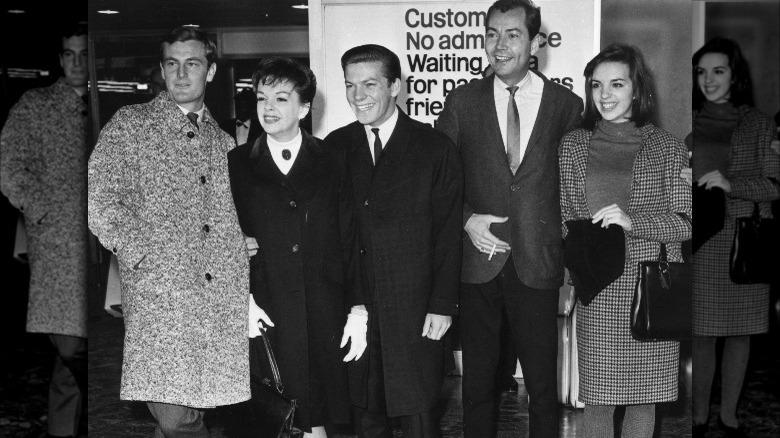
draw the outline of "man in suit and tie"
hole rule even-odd
[[[234,96],[235,106],[236,118],[224,120],[218,124],[221,129],[231,135],[234,139],[237,146],[247,143],[254,144],[255,140],[264,132],[257,118],[256,106],[257,102],[256,97],[251,89],[245,89],[238,93]]]
[[[499,354],[499,335],[503,310],[507,314],[530,399],[529,418],[531,437],[558,437],[558,420],[556,388],[557,329],[556,318],[559,288],[564,278],[559,200],[558,144],[564,134],[577,127],[583,107],[581,99],[565,88],[550,81],[538,72],[529,71],[530,60],[539,47],[540,10],[529,0],[499,0],[490,7],[486,16],[485,50],[495,74],[459,87],[448,95],[437,126],[456,143],[462,155],[465,179],[463,226],[465,233],[463,249],[460,324],[464,371],[463,380],[464,436],[480,438],[495,436],[494,409],[494,382]]]
[[[407,116],[395,104],[401,85],[401,65],[396,54],[381,45],[365,45],[350,49],[342,57],[347,99],[358,120],[335,131],[325,139],[326,146],[346,151],[353,178],[353,189],[360,220],[362,267],[369,292],[366,308],[369,320],[367,353],[358,361],[350,363],[350,399],[357,408],[356,420],[360,438],[393,436],[387,417],[399,417],[404,437],[438,437],[438,422],[434,414],[443,379],[445,349],[442,339],[458,310],[458,293],[461,258],[461,220],[463,181],[460,156],[447,136]]]

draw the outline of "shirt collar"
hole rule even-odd
[[[529,69],[524,78],[520,82],[516,84],[518,88],[516,95],[524,93],[530,87],[531,81],[531,73]],[[505,83],[496,75],[494,77],[494,92],[499,95],[499,93],[507,94],[509,92],[507,90],[510,86]]]
[[[398,120],[398,110],[397,106],[394,106],[394,111],[392,115],[383,123],[377,127],[379,130],[380,138],[384,147],[386,144],[396,125]],[[370,125],[363,125],[367,136],[370,139],[373,134],[371,131],[374,127]]]
[[[188,113],[193,112],[197,114],[198,116],[198,121],[202,121],[203,119],[204,114],[205,110],[205,105],[202,106],[199,110],[195,111],[190,111],[177,104],[176,105],[185,115],[185,117]]]

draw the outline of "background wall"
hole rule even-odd
[[[707,2],[705,9],[705,41],[717,36],[733,39],[739,44],[749,64],[754,88],[755,107],[773,117],[780,109],[780,2]]]
[[[690,71],[691,59],[692,11],[690,2],[674,0],[658,0],[650,2],[643,0],[602,0],[602,17],[601,40],[602,48],[616,42],[627,43],[638,47],[642,52],[654,78],[658,110],[657,118],[659,126],[682,140],[691,130],[691,80]]]

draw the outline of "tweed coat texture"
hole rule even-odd
[[[317,139],[302,130],[303,141],[295,162],[286,176],[280,172],[268,149],[266,133],[252,144],[247,143],[232,150],[228,155],[231,185],[240,224],[245,235],[255,237],[259,245],[258,254],[250,259],[251,291],[255,300],[275,324],[266,331],[277,360],[286,395],[297,400],[296,422],[305,429],[323,424],[311,421],[349,422],[349,406],[346,364],[342,360],[348,350],[338,348],[351,305],[363,304],[359,259],[359,232],[350,177],[343,152],[325,151]],[[264,377],[270,377],[270,369],[266,367]]]
[[[631,220],[633,230],[625,234],[628,251],[623,275],[599,293],[588,306],[578,305],[577,336],[580,377],[580,400],[590,405],[613,405],[655,403],[675,400],[678,395],[678,368],[679,342],[642,342],[634,340],[630,332],[630,307],[638,277],[638,262],[658,259],[661,242],[667,243],[669,261],[682,262],[680,242],[691,238],[691,225],[677,213],[691,215],[691,186],[679,175],[688,162],[685,145],[670,134],[649,124],[641,128],[642,144],[633,164],[632,184],[627,213]],[[563,137],[560,146],[561,209],[563,221],[590,218],[585,189],[589,145],[592,131],[579,128]],[[563,224],[564,237],[567,228]]]
[[[50,86],[31,90],[25,93],[11,110],[0,138],[0,187],[12,205],[23,212],[28,241],[28,258],[30,266],[29,297],[26,328],[28,332],[48,333],[82,337],[87,337],[87,304],[89,241],[87,225],[87,161],[89,150],[86,133],[89,120],[86,104],[63,77]]]
[[[729,168],[726,177],[731,182],[732,190],[726,196],[726,212],[723,229],[702,245],[694,255],[693,284],[693,334],[699,336],[737,336],[764,333],[769,329],[769,312],[770,284],[737,284],[732,282],[729,275],[729,259],[737,218],[752,216],[754,202],[759,202],[761,217],[772,217],[771,201],[780,198],[780,156],[770,148],[771,141],[777,137],[775,123],[767,116],[755,109],[744,106],[739,108],[740,120],[732,136]],[[696,159],[696,140],[694,136],[692,158]],[[775,178],[774,184],[769,178]]]
[[[496,237],[510,244],[512,257],[519,279],[527,286],[537,289],[557,289],[563,285],[564,274],[563,257],[559,224],[560,218],[557,151],[560,140],[564,134],[576,128],[583,108],[581,99],[564,87],[550,81],[538,72],[528,72],[540,76],[544,81],[542,100],[523,160],[515,174],[511,173],[498,121],[493,93],[494,75],[459,87],[448,94],[444,109],[438,120],[437,128],[447,134],[460,150],[463,160],[465,187],[462,227],[473,213],[509,217],[508,222],[491,224],[491,231]],[[473,245],[467,234],[463,232],[462,282],[473,284],[486,283],[497,276],[511,253],[496,253],[491,261]]]
[[[429,411],[437,405],[443,379],[445,360],[444,340],[435,341],[421,336],[426,314],[457,315],[461,256],[461,218],[463,181],[460,156],[447,137],[429,126],[413,120],[398,108],[398,120],[394,130],[383,150],[378,164],[374,167],[364,126],[356,121],[331,133],[325,139],[326,148],[346,151],[352,176],[352,183],[361,231],[361,267],[368,289],[366,299],[369,312],[369,326],[377,319],[381,335],[381,350],[387,410],[389,416],[411,415]],[[361,359],[349,364],[350,396],[353,404],[362,407],[367,405],[368,358],[374,345],[370,344]]]
[[[159,402],[201,408],[237,403],[250,398],[247,326],[249,279],[248,255],[231,196],[226,155],[235,142],[220,129],[207,108],[196,130],[167,93],[163,92],[150,102],[121,108],[103,129],[89,163],[89,225],[102,244],[116,254],[119,264],[125,331],[121,399]]]

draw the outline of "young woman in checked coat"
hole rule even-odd
[[[693,55],[693,96],[694,118],[692,138],[693,177],[698,185],[707,189],[720,188],[726,195],[726,214],[722,229],[703,244],[694,255],[693,286],[693,359],[695,368],[693,383],[693,410],[694,436],[704,436],[708,424],[710,394],[716,366],[716,342],[719,336],[725,338],[721,367],[721,402],[718,424],[730,437],[746,436],[737,419],[737,405],[744,378],[750,350],[750,335],[768,332],[769,284],[736,284],[729,278],[729,260],[736,218],[752,216],[755,201],[759,203],[761,217],[771,217],[771,201],[780,197],[780,159],[777,151],[771,149],[772,140],[777,138],[775,124],[770,118],[752,107],[752,91],[748,66],[735,42],[715,37]]]
[[[679,342],[639,342],[632,337],[629,326],[631,302],[637,279],[639,261],[658,260],[661,243],[666,243],[669,261],[681,262],[680,242],[690,238],[691,226],[687,218],[691,213],[690,185],[681,177],[681,170],[687,166],[687,154],[683,143],[648,121],[654,106],[647,70],[637,48],[616,44],[606,48],[586,65],[586,107],[582,128],[569,133],[562,139],[560,147],[561,208],[563,221],[589,218],[605,227],[615,223],[623,228],[626,236],[626,259],[623,274],[598,294],[589,305],[579,307],[577,324],[580,373],[580,398],[585,404],[584,426],[588,437],[613,437],[613,414],[617,405],[627,405],[622,428],[624,437],[649,437],[653,434],[655,403],[673,401],[677,395]]]

